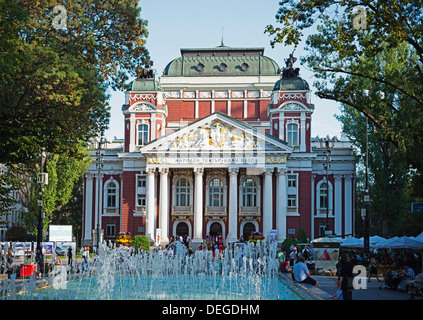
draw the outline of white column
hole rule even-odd
[[[316,175],[314,174],[312,174],[311,187],[311,228],[311,239],[314,239],[315,231],[314,233],[315,227],[315,199],[316,195],[315,190],[315,179]]]
[[[300,136],[301,141],[300,146],[300,150],[301,152],[305,152],[306,150],[306,116],[305,112],[302,112],[301,114],[300,127],[300,132],[301,138]]]
[[[130,128],[129,147],[129,152],[131,152],[135,151],[136,139],[136,128],[135,113],[131,113],[130,116]]]
[[[146,230],[146,236],[151,240],[155,240],[155,225],[156,227],[155,219],[155,168],[146,168],[147,176],[147,195]]]
[[[346,175],[344,180],[345,186],[345,193],[344,197],[345,201],[345,227],[344,225],[345,234],[352,234],[352,228],[353,216],[352,211],[353,213],[352,206],[353,201],[352,197],[353,193],[352,192],[352,176],[350,175]]]
[[[229,168],[230,179],[229,200],[229,229],[230,237],[229,241],[237,241],[238,239],[237,225],[238,225],[237,220],[238,206],[238,190],[237,177],[239,170],[238,168]]]
[[[93,177],[90,173],[86,175],[85,190],[85,212],[84,227],[85,231],[84,232],[84,240],[91,240],[92,236],[93,223],[92,218],[92,213],[93,197],[92,199],[93,191]]]
[[[279,113],[279,127],[278,125],[279,131],[279,139],[285,141],[284,130],[285,130],[284,121],[284,113],[280,112],[282,113]]]
[[[169,193],[168,182],[168,178],[169,168],[159,168],[160,176],[160,219],[161,239],[160,244],[166,244],[170,241],[168,239],[169,231],[169,198],[168,191]]]
[[[273,194],[272,185],[272,180],[273,168],[266,168],[264,174],[264,189],[263,193],[264,197],[263,202],[263,235],[268,238],[269,233],[272,228],[272,217],[273,205],[272,192]]]
[[[194,208],[194,235],[193,240],[198,246],[202,242],[203,238],[203,180],[203,176],[204,168],[194,168],[195,180],[195,185]]]
[[[156,139],[156,133],[157,127],[156,122],[157,116],[156,118],[156,113],[152,113],[151,116],[151,123],[149,128],[150,132],[150,141],[152,141]]]
[[[276,218],[277,240],[279,242],[283,242],[286,238],[287,227],[286,222],[287,195],[286,188],[286,168],[277,168],[277,186],[276,195],[277,193],[276,202],[277,210],[276,214]]]
[[[336,235],[341,235],[342,231],[342,176],[340,175],[336,175],[334,176],[335,184],[334,192],[335,202],[335,210],[334,214],[335,218],[334,225],[335,230],[334,230]]]

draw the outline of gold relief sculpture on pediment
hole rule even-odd
[[[169,145],[169,149],[180,149],[178,150],[188,149],[251,149],[259,147],[260,143],[256,137],[246,133],[240,129],[234,128],[232,129],[218,121],[216,121],[211,124],[200,127],[176,137]]]

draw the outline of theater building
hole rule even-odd
[[[292,55],[284,61],[286,65],[282,70],[274,60],[264,55],[264,48],[231,48],[223,45],[215,48],[181,49],[181,56],[171,61],[166,67],[160,80],[155,78],[149,65],[138,71],[138,77],[130,83],[122,109],[124,125],[124,139],[108,142],[102,152],[103,167],[96,166],[98,156],[95,142],[89,150],[94,161],[85,176],[83,231],[84,243],[91,243],[94,229],[99,225],[103,231],[105,240],[113,240],[119,232],[128,231],[133,235],[142,234],[164,245],[172,235],[190,235],[194,249],[209,235],[221,234],[227,241],[236,241],[242,237],[246,240],[252,231],[263,232],[265,237],[275,233],[278,242],[297,235],[301,228],[311,240],[323,235],[329,230],[338,236],[353,235],[355,169],[353,148],[349,142],[333,138],[323,142],[311,137],[312,116],[315,107],[311,102],[309,85],[300,75]]]

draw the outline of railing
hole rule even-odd
[[[172,206],[171,209],[171,215],[178,216],[192,216],[193,214],[193,207],[191,206]]]

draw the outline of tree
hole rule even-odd
[[[90,160],[87,155],[87,151],[82,144],[78,145],[80,149],[79,153],[85,153],[86,157],[81,160],[77,158],[69,158],[64,154],[58,155],[54,154],[48,156],[45,170],[48,174],[48,185],[43,187],[42,199],[43,203],[42,210],[45,214],[43,222],[43,229],[47,230],[51,221],[59,221],[62,223],[71,224],[73,219],[64,219],[60,220],[54,216],[61,212],[72,199],[75,191],[75,187],[78,187],[78,182],[89,167]],[[28,195],[28,204],[29,214],[33,217],[32,221],[39,219],[39,208],[37,202],[39,198],[39,186],[35,178],[30,181],[32,181],[31,191]],[[83,211],[79,211],[80,216]]]
[[[32,1],[28,0],[0,0],[0,163],[6,165],[9,171],[19,167],[26,173],[22,175],[0,174],[0,211],[6,212],[12,200],[10,196],[11,191],[25,189],[26,194],[36,187],[28,179],[34,176],[42,148],[51,155],[58,155],[64,159],[82,160],[85,155],[79,147],[81,142],[87,144],[88,140],[107,128],[110,115],[107,90],[122,88],[129,75],[134,73],[137,66],[149,59],[147,50],[144,46],[147,34],[146,21],[140,18],[140,8],[137,0],[76,0],[66,1],[64,6],[57,6],[57,1],[49,0]],[[56,210],[58,203],[52,200],[47,207]],[[38,206],[32,202],[27,204],[34,213]],[[49,166],[53,166],[56,160],[49,159]],[[50,190],[52,198],[56,198],[53,194],[55,190]],[[58,195],[67,198],[68,194]],[[69,185],[67,190],[73,189]],[[59,7],[59,12],[54,11]]]
[[[38,154],[43,146],[51,154],[66,153],[71,156],[82,156],[75,152],[74,144],[80,141],[86,141],[107,127],[109,115],[107,88],[122,88],[129,75],[137,66],[149,57],[144,45],[147,34],[146,21],[140,19],[138,1],[130,0],[107,0],[67,1],[64,16],[64,29],[57,28],[53,23],[58,16],[53,10],[58,1],[0,0],[0,137],[0,163],[23,163],[33,167],[38,161]]]
[[[379,139],[377,132],[377,128],[370,122],[368,131],[369,179],[369,192],[371,199],[369,207],[371,219],[370,224],[370,234],[381,234],[383,237],[390,238],[392,233],[397,234],[399,230],[400,213],[407,208],[408,200],[406,193],[410,180],[410,171],[407,164],[402,157],[398,154],[397,149],[393,144]],[[357,196],[356,200],[358,212],[364,207],[363,199],[365,186],[364,181],[365,170],[366,130],[366,121],[365,116],[360,113],[355,109],[349,106],[343,106],[341,115],[336,117],[343,125],[343,131],[351,141],[361,152],[357,168],[358,172]],[[356,226],[358,232],[363,229]],[[359,224],[361,219],[357,219]]]
[[[53,213],[50,218],[50,223],[57,225],[72,225],[73,234],[77,240],[82,238],[82,231],[81,227],[82,225],[83,199],[83,175],[78,180],[73,187],[72,194],[68,202],[60,207],[55,209]]]
[[[405,154],[408,163],[418,170],[423,169],[423,98],[423,75],[422,71],[423,57],[423,3],[417,0],[359,1],[350,0],[340,1],[285,0],[280,2],[280,9],[275,17],[282,27],[267,26],[265,31],[273,36],[271,44],[281,43],[298,46],[305,31],[317,25],[317,32],[308,36],[306,41],[307,49],[311,54],[301,60],[314,72],[318,80],[314,83],[319,97],[336,101],[352,107],[364,114],[377,128],[381,138],[395,145],[400,153]],[[385,54],[398,54],[395,60],[399,67],[378,72],[386,60]],[[399,49],[395,52],[389,51],[389,48]],[[363,95],[368,89],[369,95]],[[383,99],[382,94],[387,98]]]

